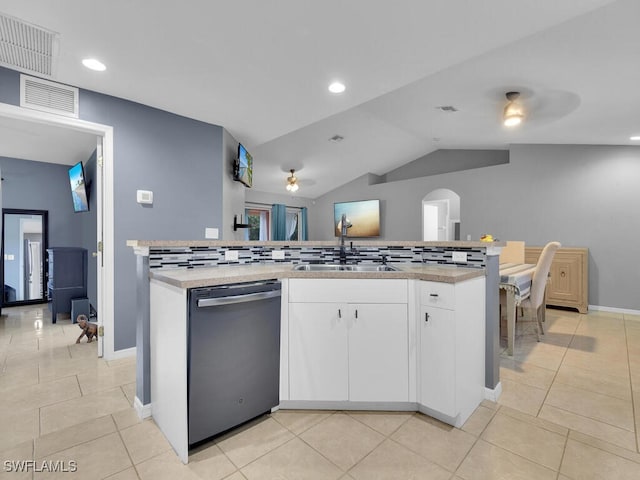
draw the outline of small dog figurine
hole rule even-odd
[[[87,339],[87,343],[91,343],[94,336],[97,341],[97,324],[89,323],[87,316],[83,314],[77,316],[77,322],[79,327],[82,331],[81,335],[77,338],[76,344],[80,343],[81,338],[86,335]]]

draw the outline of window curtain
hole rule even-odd
[[[304,241],[308,240],[308,226],[307,213],[307,209],[308,208],[305,207],[301,208],[300,219],[299,239]]]
[[[286,206],[283,204],[274,204],[272,207],[272,236],[274,241],[285,241],[287,233],[286,216]]]
[[[291,240],[294,233],[296,229],[298,221],[298,215],[294,212],[288,212],[286,216],[286,240]]]
[[[264,211],[260,211],[260,236],[259,240],[262,241],[267,241],[269,240],[269,236],[268,231],[269,233],[268,222],[268,212]]]

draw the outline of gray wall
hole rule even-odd
[[[231,240],[240,240],[244,239],[244,230],[240,229],[234,232],[233,227],[233,219],[234,215],[238,215],[238,223],[240,215],[244,212],[244,206],[245,192],[249,190],[245,185],[240,182],[235,181],[233,177],[233,165],[237,157],[238,142],[230,133],[225,130],[223,136],[223,158],[222,167],[223,189],[223,225],[219,232],[220,239]]]
[[[114,350],[134,347],[136,339],[136,261],[132,249],[126,246],[126,239],[203,239],[205,227],[222,227],[222,128],[121,99],[80,89],[80,119],[114,126],[114,239],[115,243],[114,288]],[[19,73],[0,67],[0,102],[19,105]],[[153,190],[155,203],[150,207],[144,207],[136,203],[136,189]]]
[[[415,160],[393,170],[381,177],[387,182],[406,180],[414,178],[466,170],[501,164],[505,164],[509,162],[509,152],[506,150],[470,150],[452,149],[446,150],[437,150]]]
[[[74,213],[68,177],[68,166],[35,161],[0,157],[0,164],[5,180],[3,186],[3,200],[4,208],[13,208],[43,210],[48,210],[49,247],[70,246],[86,248],[89,252],[88,275],[88,298],[97,309],[97,262],[90,254],[96,250],[96,221],[97,217],[94,178],[95,178],[96,158],[95,153],[84,164],[85,175],[89,194],[89,212]]]
[[[368,174],[317,199],[315,207],[310,212],[310,238],[316,240],[333,239],[332,223],[333,202],[374,198],[381,198],[382,238],[396,240],[421,239],[421,199],[436,188],[449,188],[461,196],[461,232],[463,240],[469,234],[474,240],[484,233],[491,233],[499,239],[525,240],[528,245],[543,245],[550,240],[558,240],[565,246],[589,247],[589,304],[607,307],[640,310],[640,298],[636,293],[640,280],[640,270],[635,259],[640,257],[640,217],[637,212],[640,201],[640,147],[552,145],[515,145],[510,148],[510,163],[464,171],[371,185]]]
[[[48,218],[49,246],[83,246],[82,241],[79,235],[82,219],[85,214],[74,213],[68,174],[69,166],[33,161],[29,161],[4,157],[0,157],[0,167],[4,179],[2,186],[3,208],[42,210],[48,210]]]

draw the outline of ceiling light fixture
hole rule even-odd
[[[332,93],[333,93],[337,94],[342,93],[346,90],[346,86],[342,83],[337,81],[332,83],[328,86],[328,90]]]
[[[297,191],[299,187],[297,178],[294,174],[295,170],[293,169],[292,169],[290,170],[291,174],[288,178],[287,176],[287,181],[286,190],[293,193]]]
[[[640,141],[640,135],[633,135],[635,136],[631,136],[630,139],[632,141]]]
[[[516,100],[520,97],[520,92],[513,92],[507,92],[506,95],[508,102],[504,109],[503,117],[503,121],[504,125],[508,127],[512,127],[516,126],[520,124],[524,118],[524,115],[522,105]]]
[[[92,58],[82,59],[82,63],[85,67],[95,71],[105,71],[106,67],[103,63],[96,59]]]

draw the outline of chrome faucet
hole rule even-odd
[[[340,249],[339,260],[339,264],[346,264],[347,254],[346,256],[345,241],[345,237],[347,236],[348,228],[352,228],[352,224],[349,222],[345,213],[343,213],[341,219]]]

